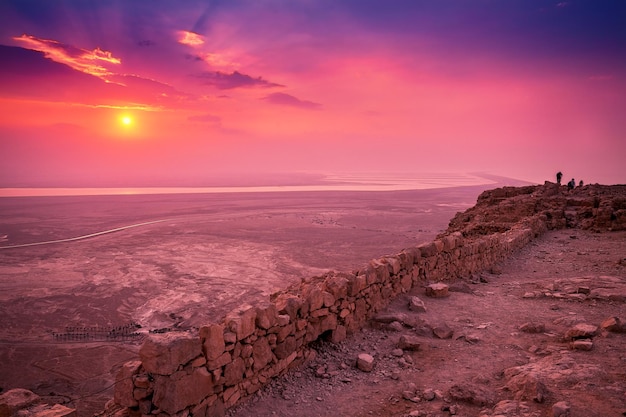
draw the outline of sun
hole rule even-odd
[[[129,116],[127,115],[125,115],[120,118],[121,123],[125,126],[129,126],[133,123],[133,119]]]

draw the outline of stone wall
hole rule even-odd
[[[500,188],[483,193],[474,207],[452,218],[449,229],[433,241],[403,250],[396,254],[375,259],[355,272],[330,272],[320,277],[313,277],[273,295],[264,305],[244,306],[230,313],[222,320],[192,331],[151,335],[141,348],[139,360],[126,363],[117,375],[114,402],[132,415],[185,416],[219,416],[245,396],[253,394],[271,379],[306,360],[313,354],[308,344],[322,338],[334,343],[342,341],[351,333],[358,331],[375,313],[383,308],[396,296],[418,286],[433,282],[458,279],[489,268],[549,229],[573,227],[601,230],[626,230],[626,186],[586,186],[570,192],[555,184],[547,183],[542,186]]]

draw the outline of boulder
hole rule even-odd
[[[19,411],[41,401],[40,397],[34,393],[25,389],[18,388],[7,391],[0,396],[0,417],[11,417]]]
[[[370,355],[366,353],[362,353],[357,356],[357,362],[356,364],[358,369],[365,372],[370,372],[372,371],[374,366],[374,361],[375,363],[373,356]]]
[[[449,296],[449,285],[442,283],[434,283],[426,286],[426,295],[430,297],[437,298],[443,298]]]
[[[567,331],[564,336],[565,340],[585,339],[589,339],[595,336],[599,328],[596,326],[583,323],[579,323],[574,326]]]
[[[400,337],[397,345],[401,350],[418,351],[421,346],[421,342],[419,338],[415,336],[404,335]]]
[[[426,312],[426,308],[424,302],[419,297],[413,296],[409,298],[409,302],[408,304],[409,310],[417,312]]]

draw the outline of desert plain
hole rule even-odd
[[[111,398],[116,368],[135,357],[146,334],[174,328],[192,328],[216,321],[233,308],[267,298],[273,292],[297,281],[332,270],[350,271],[373,259],[433,239],[457,212],[473,206],[479,193],[495,184],[423,190],[380,192],[323,191],[317,192],[85,196],[0,198],[0,236],[5,236],[0,253],[0,392],[19,387],[29,389],[51,402],[63,402],[76,408],[80,416],[88,416],[103,409],[104,403]],[[80,240],[10,248],[5,247],[73,238],[110,230],[114,231]]]

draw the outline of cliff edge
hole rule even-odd
[[[451,293],[477,296],[475,291],[459,283],[489,283],[491,279],[482,274],[485,270],[499,277],[501,264],[537,238],[552,230],[578,230],[582,233],[626,230],[626,186],[589,185],[569,191],[564,187],[547,182],[543,186],[507,187],[484,192],[473,207],[453,218],[447,231],[433,241],[373,260],[359,270],[350,272],[330,272],[274,294],[264,306],[245,306],[227,315],[221,322],[209,323],[196,331],[154,335],[141,347],[140,360],[125,364],[118,375],[114,401],[105,413],[118,415],[201,416],[222,416],[229,410],[247,415],[245,409],[234,407],[247,397],[262,398],[266,390],[291,368],[319,360],[320,352],[344,349],[376,326],[403,334],[390,354],[406,366],[415,366],[426,343],[436,350],[436,340],[461,340],[474,346],[484,339],[471,333],[458,334],[448,323],[431,324],[421,315],[430,309],[419,297],[448,300]],[[403,401],[416,402],[442,400],[441,410],[458,415],[459,403],[468,404],[472,412],[481,406],[483,415],[546,415],[545,407],[535,410],[523,401],[545,404],[553,396],[535,368],[525,368],[518,358],[519,369],[508,368],[499,372],[509,380],[502,388],[514,393],[512,403],[496,402],[498,395],[476,384],[450,386],[446,390],[421,391],[414,382],[402,395]],[[555,283],[543,292],[524,291],[520,298],[537,301],[550,297],[584,303],[623,302],[621,288],[611,295],[604,290],[623,286],[624,274],[620,258],[616,277],[602,278],[603,287],[596,291],[589,277],[574,277],[572,283]],[[620,334],[624,329],[618,316],[609,316],[599,325],[577,323],[557,340],[565,346],[557,348],[584,351],[593,349],[592,339],[603,330]],[[352,363],[342,362],[335,370],[326,366],[315,371],[323,379],[330,379],[341,374],[341,369],[368,373],[377,367],[386,375],[383,362],[373,340],[366,337],[375,349],[357,343],[363,350]],[[386,317],[379,312],[398,299],[405,308],[408,295],[410,312]],[[521,324],[517,331],[532,334],[546,333],[546,324],[531,322]],[[569,404],[552,404],[552,415],[570,415]],[[470,311],[473,300],[457,299],[454,312]],[[468,319],[477,330],[488,329],[494,322],[475,324],[473,319]],[[327,415],[314,406],[311,412],[297,415]],[[380,415],[403,415],[386,407]],[[532,346],[531,353],[550,351],[542,347]],[[619,386],[611,388],[623,396],[625,391]],[[559,293],[558,286],[566,286],[569,292]],[[411,415],[430,415],[414,409]],[[503,414],[502,407],[518,410]],[[351,378],[343,378],[342,384],[352,383]],[[325,402],[320,395],[311,401]],[[450,316],[440,312],[437,316],[442,319]],[[484,305],[484,311],[493,310],[493,306]],[[256,406],[253,415],[263,415]],[[401,378],[391,372],[392,381]]]

